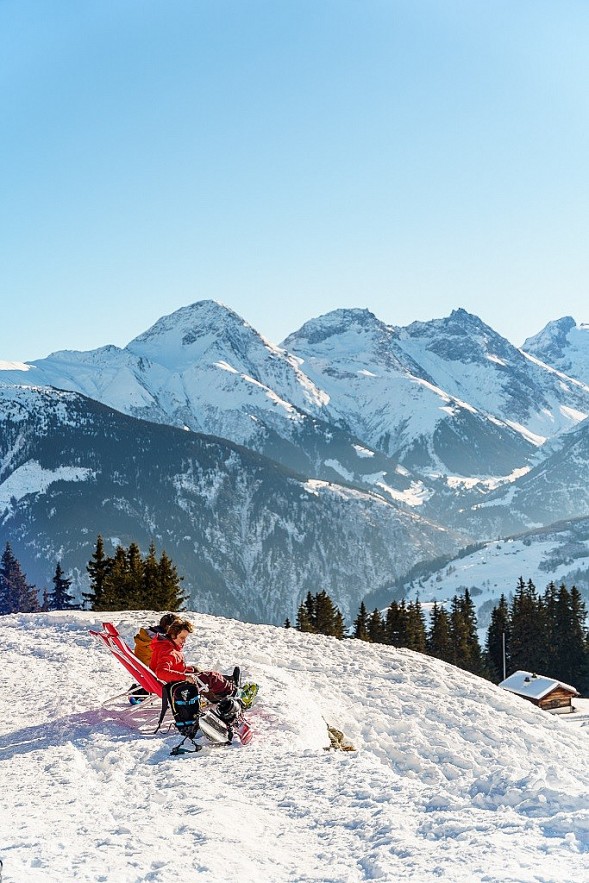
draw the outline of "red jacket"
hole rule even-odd
[[[156,635],[151,642],[151,649],[152,653],[150,663],[150,667],[161,681],[168,682],[185,680],[187,672],[187,668],[182,650],[174,643],[172,639],[166,636]]]

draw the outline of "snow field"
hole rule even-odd
[[[11,615],[0,619],[0,642],[3,652],[0,729],[0,856],[4,862],[4,883],[67,881],[129,883],[197,878],[208,883],[234,878],[242,881],[350,883],[368,880],[461,881],[587,881],[589,874],[589,769],[586,728],[574,727],[471,675],[410,651],[301,634],[297,632],[189,613],[196,628],[186,647],[189,660],[228,672],[238,662],[245,678],[254,678],[261,686],[258,704],[247,714],[256,734],[249,747],[206,748],[195,757],[169,757],[170,748],[179,741],[175,735],[144,735],[128,720],[100,708],[101,701],[125,688],[130,678],[87,630],[99,624],[96,613],[64,613]],[[137,627],[158,617],[137,613],[109,615],[129,642]],[[327,722],[343,731],[359,750],[347,753],[328,750]]]

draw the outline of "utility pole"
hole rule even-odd
[[[507,679],[506,678],[506,643],[505,630],[502,633],[502,646],[503,668],[503,680]]]

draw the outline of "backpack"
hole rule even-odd
[[[176,754],[200,751],[202,746],[196,744],[194,740],[199,729],[200,700],[198,686],[188,681],[178,681],[166,684],[162,693],[162,708],[156,733],[160,727],[168,707],[171,709],[174,719],[174,724],[178,731],[183,737],[182,742],[172,750],[170,754]],[[181,748],[187,739],[191,741],[194,747],[190,749]]]

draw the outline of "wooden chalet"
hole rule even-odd
[[[515,694],[525,698],[542,709],[557,714],[574,712],[575,708],[572,703],[573,698],[580,695],[575,688],[555,679],[524,671],[517,671],[501,682],[499,686]]]

